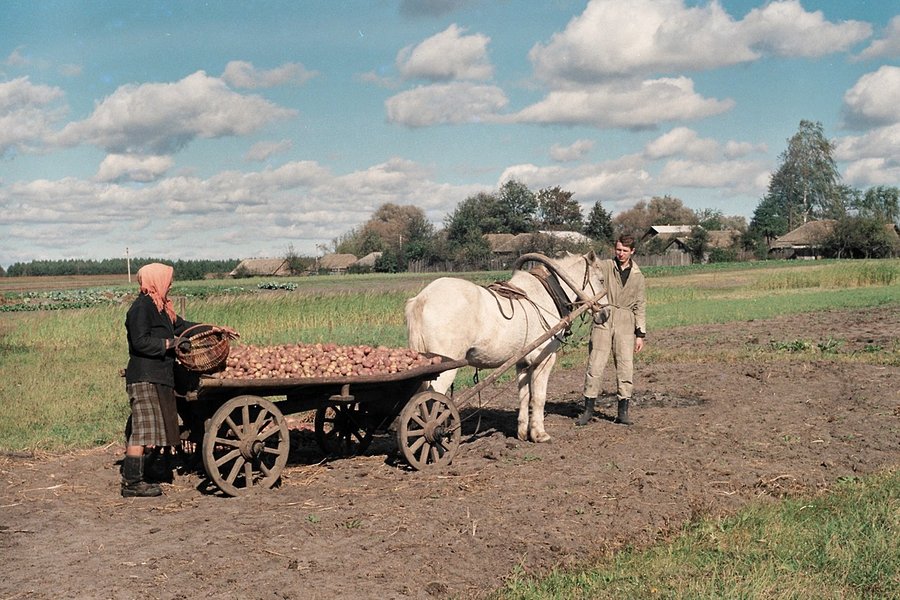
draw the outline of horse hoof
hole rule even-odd
[[[545,443],[551,441],[551,436],[545,432],[537,435],[531,435],[532,441],[536,443]]]

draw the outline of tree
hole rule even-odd
[[[525,185],[514,180],[509,180],[501,186],[497,198],[504,222],[504,229],[496,233],[521,233],[532,232],[536,230],[536,214],[538,207],[538,202],[534,193]]]
[[[686,241],[687,248],[693,260],[698,263],[703,262],[709,246],[709,233],[703,227],[697,226],[692,229],[690,237]]]
[[[884,258],[894,256],[900,251],[895,240],[891,235],[883,221],[870,218],[858,217],[846,217],[837,221],[831,233],[822,241],[823,252],[826,256],[838,258]]]
[[[616,216],[614,223],[619,234],[629,234],[635,236],[638,240],[653,225],[697,225],[697,218],[694,212],[689,208],[684,206],[680,199],[666,195],[662,197],[654,197],[648,202],[641,200],[631,209],[623,212]]]
[[[840,176],[832,154],[835,146],[825,138],[821,123],[801,120],[798,130],[788,141],[788,146],[780,156],[780,166],[771,177],[765,199],[776,206],[778,211],[787,221],[785,231],[778,233],[779,236],[814,218],[840,218],[845,212],[840,184]]]
[[[563,190],[558,186],[542,189],[537,193],[538,217],[541,228],[549,230],[568,230],[581,232],[584,225],[582,212],[578,202],[573,199],[574,193]]]
[[[498,216],[499,210],[498,202],[495,196],[489,193],[481,192],[473,196],[468,197],[457,205],[452,213],[445,218],[445,228],[448,240],[453,244],[462,244],[473,237],[479,237],[485,233],[499,233],[503,223]]]
[[[606,244],[614,245],[614,238],[613,227],[611,214],[603,208],[600,201],[596,201],[589,214],[587,222],[584,229],[584,233],[596,241]]]
[[[760,202],[754,211],[750,226],[751,237],[764,240],[769,246],[773,240],[789,231],[789,220],[785,212],[786,207],[776,198],[771,195],[767,195]]]
[[[900,191],[897,187],[878,186],[867,189],[864,195],[857,195],[852,207],[857,211],[858,216],[875,220],[884,223],[891,223],[900,224]]]

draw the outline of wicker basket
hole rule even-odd
[[[230,350],[230,338],[227,333],[212,329],[213,326],[201,324],[193,326],[185,330],[178,340],[175,349],[177,360],[188,370],[199,373],[211,373],[223,369]],[[190,344],[184,344],[186,340]]]

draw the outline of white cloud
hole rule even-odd
[[[562,146],[558,144],[554,144],[550,149],[550,155],[553,160],[559,162],[569,162],[578,160],[582,158],[594,148],[595,144],[594,140],[580,139],[567,146]]]
[[[873,129],[860,136],[849,136],[836,139],[834,156],[836,160],[847,163],[842,174],[845,181],[850,184],[861,187],[876,185],[896,185],[900,178],[900,122],[891,125]]]
[[[252,63],[244,61],[232,61],[227,64],[221,78],[232,87],[249,89],[268,88],[286,84],[302,85],[310,79],[318,75],[318,71],[308,71],[305,66],[300,63],[287,63],[274,69],[262,70],[255,68]]]
[[[155,156],[110,154],[102,161],[95,179],[106,182],[129,180],[139,182],[147,182],[154,181],[163,175],[171,168],[173,161],[170,156]]]
[[[875,40],[856,57],[860,60],[866,60],[884,58],[893,58],[900,57],[900,15],[893,17],[889,23],[881,38]]]
[[[98,104],[90,118],[68,124],[58,136],[58,143],[69,147],[89,142],[115,154],[168,154],[178,150],[195,138],[211,138],[249,134],[273,121],[294,116],[296,111],[280,107],[259,96],[245,96],[230,90],[222,80],[208,76],[201,70],[175,83],[152,83],[122,86]]]
[[[250,162],[260,162],[266,160],[275,154],[279,154],[287,151],[291,149],[293,144],[290,139],[285,139],[278,141],[262,141],[253,145],[244,156],[244,160]]]
[[[785,0],[767,3],[764,7],[752,9],[741,23],[741,33],[747,44],[766,54],[787,57],[817,57],[847,50],[855,44],[871,36],[872,30],[870,24],[859,21],[846,21],[839,23],[832,23],[826,20],[821,11],[807,12],[802,6],[799,0]]]
[[[844,50],[871,35],[870,25],[855,20],[836,24],[827,22],[820,11],[810,13],[805,11],[797,0],[776,1],[751,11],[742,21],[736,21],[715,1],[699,6],[686,7],[684,0],[592,0],[582,14],[572,19],[564,31],[553,35],[548,44],[536,44],[529,53],[537,77],[552,83],[569,82],[592,83],[613,76],[656,73],[669,74],[689,70],[703,70],[753,61],[766,54],[812,57]]]
[[[658,176],[657,182],[663,189],[675,187],[706,188],[740,194],[759,194],[765,191],[770,175],[769,166],[761,162],[730,160],[716,161],[685,159],[676,159],[667,162]]]
[[[463,35],[464,30],[452,23],[447,29],[421,42],[415,46],[407,46],[399,51],[396,60],[398,70],[405,79],[426,79],[432,81],[471,80],[486,80],[491,78],[493,69],[487,57],[487,48],[490,38],[482,34]]]
[[[15,67],[26,67],[31,63],[30,59],[23,55],[22,51],[24,47],[21,46],[14,49],[7,57],[4,61],[4,65]]]
[[[62,118],[66,108],[51,106],[58,100],[62,99],[64,95],[60,88],[32,84],[27,76],[8,81],[0,82],[0,157],[17,151],[33,151],[43,146],[46,138],[51,133],[51,126]]]
[[[498,114],[507,104],[507,98],[501,89],[495,86],[481,85],[465,82],[452,82],[452,83],[421,86],[400,93],[388,99],[385,103],[388,121],[411,127],[421,127],[442,124],[455,124],[496,120]]]
[[[731,100],[706,99],[693,90],[693,81],[686,77],[649,80],[640,82],[627,81],[574,89],[553,91],[543,100],[516,113],[511,119],[517,122],[529,122],[549,124],[588,125],[604,128],[617,127],[635,129],[651,128],[664,121],[699,119],[729,111],[735,102]]]
[[[532,189],[539,189],[558,185],[575,194],[575,199],[583,206],[588,206],[597,201],[618,201],[629,198],[638,198],[645,194],[652,181],[650,175],[643,167],[643,160],[637,156],[626,156],[616,160],[601,163],[585,164],[572,167],[559,166],[543,167],[531,164],[514,165],[505,169],[498,180],[498,186],[511,179],[522,182]]]
[[[854,186],[865,187],[884,185],[895,186],[900,179],[900,164],[895,160],[891,161],[883,157],[862,159],[849,164],[845,169],[843,175],[844,181]]]
[[[651,160],[656,160],[675,156],[710,161],[724,157],[730,159],[739,158],[748,154],[766,152],[766,144],[755,144],[730,140],[723,145],[713,138],[700,138],[696,131],[685,127],[677,127],[651,141],[645,146],[644,155]]]
[[[713,158],[719,150],[718,142],[709,138],[701,139],[695,130],[684,127],[677,127],[646,144],[644,152],[647,157],[652,160],[678,155],[682,155],[699,158]]]
[[[847,124],[851,127],[860,128],[900,123],[900,67],[884,65],[874,72],[863,75],[850,90],[845,93],[843,110]]]

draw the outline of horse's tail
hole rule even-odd
[[[423,333],[423,320],[424,300],[418,295],[406,301],[405,308],[405,315],[407,330],[407,343],[409,348],[421,352],[427,351],[426,345]]]

